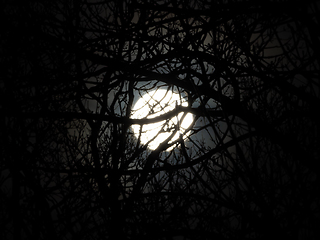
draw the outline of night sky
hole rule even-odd
[[[0,57],[2,73],[0,80],[0,140],[0,239],[175,239],[269,239],[273,238],[318,239],[320,222],[319,176],[320,140],[319,110],[320,102],[320,30],[320,1],[186,0],[141,1],[137,0],[115,1],[81,0],[77,1],[15,1],[5,0],[1,9]],[[147,95],[152,97],[142,105],[134,105]],[[189,120],[187,125],[183,124],[182,116]],[[155,131],[154,123],[160,122]]]

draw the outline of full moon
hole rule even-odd
[[[193,121],[193,117],[191,113],[186,114],[184,118],[183,117],[184,113],[181,112],[173,117],[165,120],[153,123],[140,125],[132,125],[132,128],[137,139],[140,135],[140,140],[142,144],[148,144],[148,149],[155,150],[159,145],[159,144],[166,140],[173,132],[176,128],[178,130],[174,136],[170,139],[169,143],[171,143],[179,138],[179,133],[183,134],[184,140],[188,135],[188,131],[186,134],[185,130],[190,126]],[[145,94],[137,101],[132,110],[132,119],[142,119],[144,118],[151,119],[164,114],[175,109],[176,105],[185,106],[189,106],[186,100],[182,98],[180,94],[175,93],[169,90],[157,89],[158,90],[151,91]],[[166,150],[172,150],[173,147],[171,147]]]

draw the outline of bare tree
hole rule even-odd
[[[319,1],[207,1],[203,0],[155,1],[128,0],[124,1],[62,1],[32,1],[16,5],[6,2],[3,14],[8,25],[3,31],[1,56],[1,63],[5,68],[5,76],[1,82],[1,218],[2,238],[7,239],[199,239],[224,239],[228,238],[269,239],[276,236],[303,239],[316,239],[319,222],[319,115]],[[136,103],[143,98],[146,110],[140,113]],[[191,113],[193,116],[186,126],[182,123]]]

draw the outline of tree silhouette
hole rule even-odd
[[[4,2],[3,17],[6,24],[1,34],[1,64],[4,68],[1,84],[1,226],[3,239],[224,239],[269,239],[273,237],[288,237],[300,239],[316,239],[319,222],[319,115],[319,1],[235,1],[183,0],[143,1],[137,0],[115,1],[100,1],[96,0],[66,1],[52,1]],[[177,93],[186,104],[178,103],[168,111],[162,111],[163,105],[152,105],[145,117],[136,118],[134,104],[145,94],[161,90]],[[148,143],[142,141],[143,134],[151,134],[143,127],[160,121],[164,123]],[[165,132],[169,133],[156,149],[150,149],[152,139]],[[194,116],[188,128],[181,128],[180,122],[189,113]],[[133,130],[133,126],[140,126],[138,135]],[[179,115],[181,120],[173,121]]]

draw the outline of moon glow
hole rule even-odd
[[[183,134],[184,139],[187,137],[189,132],[185,133],[185,130],[190,126],[193,121],[193,116],[191,113],[187,113],[183,119],[184,112],[182,112],[169,119],[153,123],[140,125],[132,125],[132,128],[136,137],[139,138],[142,144],[148,144],[148,149],[154,150],[164,141],[176,130],[177,130],[176,134],[170,139],[169,143],[171,143],[178,139],[180,133]],[[182,106],[189,106],[186,100],[182,98],[180,94],[175,93],[169,90],[157,89],[158,90],[151,91],[145,94],[137,101],[132,110],[133,113],[132,116],[133,119],[142,119],[144,118],[151,119],[164,114],[175,109],[176,108],[176,104]],[[170,150],[174,147],[171,147],[166,150]]]

